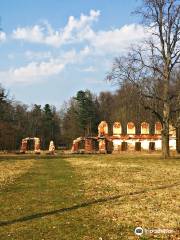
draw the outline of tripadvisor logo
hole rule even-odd
[[[135,234],[139,236],[143,234],[143,228],[139,227],[136,227],[134,233],[135,231]]]

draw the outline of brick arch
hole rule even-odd
[[[34,143],[34,152],[36,153],[40,153],[40,139],[36,137],[32,138],[27,137],[27,138],[22,139],[20,151],[22,153],[26,153],[26,152],[28,149],[28,142],[32,140]]]

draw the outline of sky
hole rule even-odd
[[[140,3],[135,0],[41,0],[1,0],[0,14],[1,18],[0,47],[0,82],[5,88],[9,90],[10,95],[22,102],[30,105],[34,103],[43,105],[47,103],[58,106],[71,97],[75,95],[78,90],[84,90],[88,89],[97,94],[101,91],[115,91],[116,87],[105,81],[105,77],[111,69],[114,58],[127,53],[130,47],[143,39],[145,35],[145,31],[137,16],[131,14]]]

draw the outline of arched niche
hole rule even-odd
[[[155,134],[161,134],[162,128],[162,124],[160,122],[156,122],[155,125]]]
[[[103,136],[108,135],[108,125],[106,121],[101,121],[101,122],[98,126],[98,136]]]
[[[142,122],[141,125],[141,134],[149,134],[149,123],[145,122]]]
[[[135,125],[133,122],[128,122],[127,125],[127,134],[136,134],[136,130]]]
[[[122,129],[121,124],[120,122],[114,122],[113,127],[113,135],[120,135],[122,133]]]

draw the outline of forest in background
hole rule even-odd
[[[154,124],[158,119],[152,112],[145,109],[139,100],[139,96],[137,91],[133,84],[127,83],[122,85],[114,92],[100,92],[97,96],[88,90],[82,91],[78,91],[76,95],[67,102],[66,101],[60,109],[58,109],[54,106],[47,103],[43,106],[36,104],[29,106],[10,98],[8,92],[0,85],[0,151],[11,151],[19,149],[22,138],[29,137],[39,137],[41,140],[41,149],[47,149],[51,139],[55,142],[56,147],[66,146],[67,148],[71,148],[72,140],[80,136],[97,136],[97,128],[100,121],[105,120],[109,126],[109,134],[112,134],[112,126],[115,121],[120,121],[122,125],[122,129],[123,133],[126,133],[126,126],[128,121],[132,121],[136,124],[137,133],[140,133],[140,124],[144,121],[150,122],[150,132],[154,133]],[[179,77],[175,80],[174,89],[180,89]],[[162,106],[157,102],[159,111],[162,111]],[[172,116],[172,120],[177,116]]]

